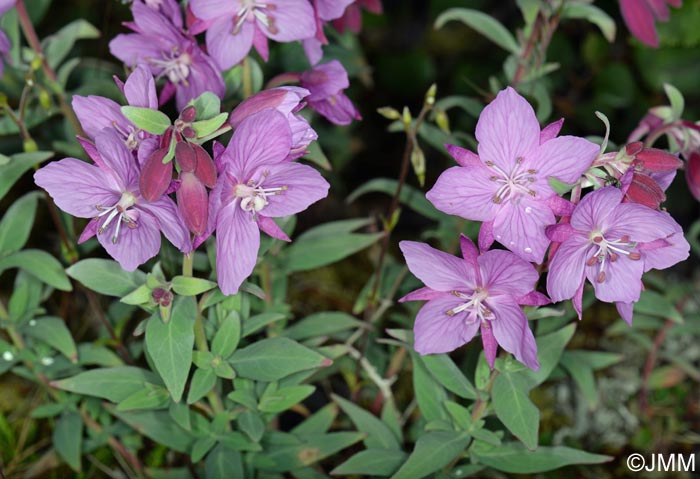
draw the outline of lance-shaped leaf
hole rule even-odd
[[[533,450],[537,448],[538,442],[539,419],[540,415],[538,409],[530,400],[528,395],[529,387],[527,379],[518,373],[505,372],[498,375],[494,383],[491,396],[494,409],[497,416],[510,431],[523,442],[528,449]]]
[[[463,23],[477,31],[504,49],[515,54],[519,53],[520,48],[512,34],[499,22],[491,16],[477,10],[462,8],[451,8],[439,15],[435,22],[435,28],[438,29],[445,25],[447,22],[455,20]]]
[[[144,283],[146,279],[146,275],[142,272],[138,270],[131,272],[125,271],[116,261],[103,259],[93,258],[82,260],[68,268],[66,272],[69,276],[75,279],[88,288],[101,294],[118,297],[125,296]]]
[[[463,432],[451,431],[433,431],[425,433],[419,437],[412,453],[400,469],[393,475],[391,479],[421,479],[449,464],[458,454],[462,453],[469,443],[470,439],[469,435]]]
[[[522,474],[533,474],[558,469],[565,466],[575,464],[598,464],[611,461],[612,457],[603,455],[593,454],[583,451],[561,446],[555,447],[548,447],[540,446],[534,451],[530,451],[518,443],[509,443],[496,447],[489,446],[482,443],[476,445],[471,452],[480,463],[507,473]]]
[[[103,398],[116,403],[120,402],[145,387],[146,383],[157,384],[161,383],[158,377],[151,372],[140,368],[129,366],[122,366],[110,368],[99,368],[83,372],[75,376],[50,383],[54,387],[76,393]]]
[[[77,363],[77,348],[70,332],[62,319],[54,317],[47,317],[29,321],[22,331],[26,334],[42,341],[59,351],[69,359],[73,363]]]
[[[25,195],[13,203],[7,211],[0,222],[0,253],[6,254],[18,251],[25,245],[31,231],[34,221],[39,192],[32,192]]]
[[[62,266],[58,260],[43,250],[25,249],[0,258],[0,274],[7,269],[15,268],[19,268],[29,273],[49,285],[57,289],[64,291],[72,291],[72,286],[64,271]]]
[[[81,472],[81,460],[80,462],[82,444],[83,428],[83,424],[79,413],[75,412],[67,412],[56,422],[52,437],[54,446],[59,455],[75,472]]]
[[[365,446],[370,449],[401,450],[400,445],[396,437],[389,427],[382,421],[370,413],[349,401],[346,400],[336,395],[332,395],[333,399],[351,419],[359,431],[368,434],[364,441]]]

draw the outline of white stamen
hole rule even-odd
[[[502,168],[493,162],[487,160],[486,165],[498,175],[491,176],[490,180],[495,182],[501,185],[493,197],[493,202],[499,204],[506,200],[515,198],[518,193],[524,193],[534,197],[536,195],[536,191],[530,188],[530,184],[535,182],[536,178],[532,176],[538,172],[533,169],[521,170],[521,166],[523,162],[523,158],[518,158],[516,165],[509,174]]]
[[[609,257],[611,262],[618,261],[621,255],[635,261],[640,259],[640,254],[633,250],[637,247],[637,243],[631,242],[627,236],[614,240],[607,240],[600,231],[593,231],[590,236],[590,241],[598,248],[586,264],[593,267],[597,262],[599,264],[596,282],[603,283],[606,278],[605,268]]]

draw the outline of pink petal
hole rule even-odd
[[[268,40],[264,33],[260,29],[259,27],[256,27],[254,31],[253,41],[253,45],[256,50],[261,57],[266,63],[269,58],[269,49]]]
[[[233,18],[240,9],[241,8],[242,0],[190,0],[189,7],[194,15],[198,18],[206,21],[219,19],[225,16]]]
[[[245,21],[236,35],[232,34],[232,21],[231,17],[226,17],[212,24],[206,33],[206,43],[208,52],[222,70],[227,70],[242,61],[248,54],[253,44],[255,27],[253,23]]]
[[[268,37],[280,42],[289,42],[297,40],[301,40],[312,36],[316,31],[316,26],[313,8],[308,0],[268,0],[268,4],[272,4],[276,7],[273,13],[274,21],[277,28],[277,32],[273,33],[268,30],[257,20],[259,26],[265,33]]]
[[[431,300],[436,298],[444,294],[444,292],[435,291],[428,287],[424,287],[410,293],[403,297],[397,301],[401,303],[409,301],[420,301]]]
[[[297,163],[287,162],[263,166],[250,177],[255,180],[261,180],[263,188],[287,188],[278,195],[268,196],[269,204],[262,209],[261,215],[271,217],[281,217],[293,215],[306,209],[312,204],[326,197],[330,186],[320,173],[310,166]]]
[[[668,213],[655,210],[643,205],[632,203],[624,203],[617,206],[607,219],[610,230],[606,233],[612,237],[617,238],[628,235],[633,242],[648,242],[669,236],[680,230],[680,226],[676,222]]]
[[[620,6],[624,20],[632,34],[639,39],[642,43],[655,48],[659,46],[658,38],[655,27],[655,20],[653,12],[643,1],[635,0],[620,0]]]
[[[320,18],[325,21],[329,21],[337,19],[343,16],[346,8],[356,0],[316,0],[315,3],[316,10]]]
[[[575,204],[559,196],[552,196],[545,200],[545,203],[551,208],[553,213],[557,216],[571,216],[576,206]]]
[[[525,260],[532,262],[539,263],[543,261],[545,252],[550,242],[545,233],[546,226],[554,224],[556,220],[550,208],[542,202],[532,200],[522,197],[516,205],[512,200],[503,205],[495,218],[493,227],[496,240]]]
[[[592,192],[586,195],[577,206],[571,218],[571,225],[576,229],[583,231],[590,231],[596,228],[600,228],[607,224],[607,218],[620,203],[622,199],[623,193],[617,188],[610,186]]]
[[[632,260],[624,255],[619,255],[617,261],[613,262],[607,261],[604,270],[604,281],[599,282],[600,268],[597,263],[592,266],[586,266],[586,275],[588,279],[594,286],[596,297],[600,300],[606,302],[635,302],[639,300],[641,289],[641,279],[644,269],[644,261],[640,260]]]
[[[455,290],[474,290],[476,286],[475,271],[470,269],[465,261],[456,257],[433,248],[424,243],[409,241],[400,241],[399,246],[403,253],[410,271],[427,286],[434,290],[447,292]]]
[[[481,333],[483,347],[485,356],[490,367],[492,371],[493,370],[497,353],[498,344],[493,333],[493,331],[488,322],[482,322],[480,329]]]
[[[445,147],[450,155],[451,155],[460,166],[467,167],[484,166],[480,159],[479,156],[467,149],[455,145],[447,144],[446,143]]]
[[[190,239],[190,234],[186,226],[183,218],[176,204],[168,197],[164,197],[147,205],[140,205],[138,208],[146,211],[156,218],[159,228],[167,239],[179,250],[183,253],[188,254],[192,249],[192,243]]]
[[[545,231],[547,236],[551,241],[561,243],[565,241],[571,237],[577,231],[568,223],[559,223],[561,224],[547,226]]]
[[[255,268],[259,248],[260,236],[258,227],[252,216],[241,209],[236,201],[220,210],[217,219],[217,233],[216,237],[217,251],[217,272],[219,287],[224,294],[228,295],[237,293],[243,281],[248,278]]]
[[[427,199],[440,211],[476,221],[490,221],[495,217],[501,206],[494,202],[494,197],[500,184],[490,180],[492,172],[484,166],[470,168],[460,167],[452,167],[442,173],[433,187],[426,195]]]
[[[542,306],[553,303],[546,295],[536,291],[532,291],[526,295],[517,299],[517,303],[520,305],[533,306]]]
[[[564,118],[561,119],[552,123],[543,128],[540,134],[540,145],[552,139],[556,138],[560,131],[562,127],[564,122]]]
[[[143,65],[139,65],[129,76],[124,85],[124,93],[129,104],[133,106],[155,109],[158,109],[158,100],[156,91],[155,82],[150,70]]]
[[[89,96],[85,97],[77,95],[73,97],[72,106],[85,132],[93,139],[105,128],[114,128],[115,124],[122,128],[126,129],[130,124],[122,114],[120,107],[117,103],[109,99],[97,96]]]
[[[90,220],[83,230],[77,242],[79,244],[83,243],[96,235],[98,231],[100,223],[94,219]]]
[[[127,271],[133,271],[139,266],[158,254],[161,242],[161,237],[156,218],[147,213],[138,214],[137,227],[131,229],[122,223],[116,242],[112,241],[119,218],[111,223],[105,231],[97,235],[98,240],[109,254]]]
[[[544,197],[548,197],[557,193],[550,186],[548,178],[552,177],[567,184],[574,184],[589,169],[599,152],[599,146],[585,139],[571,136],[562,136],[548,141],[541,145],[529,155],[525,157],[524,167],[531,168],[537,172],[535,176],[537,180],[532,188]]]
[[[481,270],[482,284],[490,293],[504,294],[515,297],[521,297],[527,294],[533,290],[538,279],[538,274],[534,267],[529,263],[510,252],[502,250],[492,250],[485,253],[478,258],[478,262]]]
[[[493,233],[493,221],[486,221],[482,223],[479,233],[478,240],[479,249],[482,253],[488,250],[492,245],[495,240]]]
[[[138,182],[139,172],[134,158],[127,148],[123,141],[113,129],[105,129],[97,135],[95,139],[96,147],[104,164],[115,173],[121,182],[126,187],[134,185]]]
[[[161,51],[158,42],[148,41],[146,36],[136,33],[129,34],[118,34],[109,44],[110,53],[130,67],[136,65],[146,58],[160,58]]]
[[[494,101],[487,105],[481,114],[476,127],[476,138],[479,143],[478,148],[478,154],[483,162],[492,162],[509,173],[514,167],[519,156],[525,158],[539,145],[540,127],[533,110],[529,103],[512,88],[508,87],[500,92]]]
[[[615,304],[618,312],[624,321],[626,321],[631,327],[632,323],[634,303],[615,302]]]
[[[690,246],[684,236],[682,230],[664,239],[664,241],[668,245],[663,247],[654,249],[647,249],[646,244],[641,244],[638,249],[642,256],[644,263],[644,272],[654,269],[660,270],[668,268],[682,261],[686,260],[689,256]]]
[[[557,302],[572,298],[583,281],[584,277],[584,270],[586,261],[592,256],[595,249],[592,248],[588,239],[582,236],[576,235],[563,242],[550,262],[549,271],[547,277],[547,291],[552,301]]]
[[[517,360],[534,370],[539,370],[539,363],[537,357],[537,346],[526,317],[522,310],[510,297],[503,296],[490,297],[487,303],[496,318],[489,322],[493,330],[493,335],[501,347],[515,356]]]
[[[414,325],[414,349],[422,355],[431,354],[447,353],[469,342],[475,335],[479,327],[479,322],[475,320],[466,325],[467,313],[463,312],[451,316],[446,313],[464,302],[451,294],[443,294],[439,297],[429,301],[418,311]]]
[[[460,234],[460,246],[463,258],[474,268],[478,268],[477,259],[479,255],[479,252],[474,244],[472,240],[463,234]]]
[[[270,218],[262,216],[258,216],[258,225],[261,230],[270,236],[277,239],[284,241],[290,242],[291,240],[283,230]]]

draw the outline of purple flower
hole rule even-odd
[[[292,134],[286,117],[276,110],[268,109],[250,116],[241,122],[219,161],[223,168],[216,186],[210,196],[209,211],[216,229],[217,251],[217,272],[220,289],[225,294],[235,294],[244,280],[251,274],[257,261],[261,230],[275,238],[289,241],[288,237],[271,218],[289,216],[300,212],[327,195],[329,185],[316,170],[308,166],[287,161],[292,145]]]
[[[11,44],[8,38],[4,32],[0,30],[0,79],[3,75],[4,68],[3,59],[4,57],[6,59],[11,49]],[[0,0],[0,17],[10,9],[14,6],[16,0]]]
[[[318,64],[322,57],[322,45],[329,43],[324,33],[324,26],[327,22],[338,19],[343,16],[346,9],[355,0],[313,0],[316,25],[316,34],[302,41],[306,55],[312,65]]]
[[[572,298],[576,309],[581,317],[581,297],[586,277],[594,287],[596,296],[600,301],[616,303],[619,312],[627,322],[631,324],[633,303],[639,300],[642,285],[641,278],[643,273],[651,269],[665,269],[689,257],[689,245],[683,236],[682,229],[669,214],[635,203],[622,203],[624,192],[614,187],[605,187],[586,195],[573,212],[570,223],[554,225],[547,228],[547,235],[554,241],[561,243],[551,261],[547,281],[547,289],[552,300],[556,302]]]
[[[81,242],[96,234],[99,241],[107,251],[126,270],[131,271],[159,253],[161,241],[161,231],[182,253],[187,253],[192,249],[189,234],[177,207],[171,199],[165,196],[148,204],[142,197],[139,190],[139,170],[134,158],[114,130],[105,129],[96,137],[96,150],[90,152],[96,166],[71,157],[50,163],[36,172],[34,178],[37,185],[45,189],[60,208],[73,216],[92,219],[81,236]]]
[[[376,14],[380,14],[383,12],[383,8],[381,0],[357,0],[347,8],[343,16],[337,20],[333,21],[333,25],[338,32],[342,33],[347,29],[356,34],[360,32],[362,28],[362,16],[361,7],[372,13]]]
[[[208,51],[216,61],[221,69],[226,70],[239,63],[246,57],[253,46],[266,61],[268,57],[268,38],[280,42],[290,42],[311,37],[317,32],[313,9],[308,0],[191,0],[190,5],[191,10],[196,17],[210,24],[206,34],[206,42]]]
[[[647,45],[655,48],[659,46],[659,41],[655,26],[656,19],[662,22],[668,21],[670,16],[669,5],[676,7],[682,7],[682,0],[620,0],[620,6],[624,21],[633,35],[643,43]]]
[[[104,128],[114,129],[125,144],[132,151],[138,149],[142,142],[152,135],[135,127],[121,112],[121,106],[111,99],[91,95],[86,97],[75,95],[72,101],[73,108],[83,128],[90,138],[94,140]],[[154,78],[146,66],[138,66],[129,76],[124,84],[117,82],[124,94],[129,105],[144,108],[158,109],[158,102]]]
[[[157,11],[140,2],[135,2],[132,8],[134,23],[129,25],[136,33],[120,34],[110,42],[110,52],[129,66],[144,64],[148,66],[154,75],[167,78],[169,82],[161,96],[161,103],[167,100],[168,95],[175,91],[177,108],[182,110],[188,102],[205,92],[210,91],[223,98],[225,87],[220,71],[211,58],[201,50],[193,37],[186,35]]]
[[[549,303],[547,297],[533,290],[539,276],[533,266],[512,253],[501,250],[489,251],[480,256],[471,240],[462,235],[460,239],[463,260],[422,243],[407,241],[399,242],[410,271],[427,286],[404,297],[400,301],[424,300],[428,301],[419,311],[414,324],[414,349],[421,354],[447,353],[469,342],[480,329],[486,358],[493,369],[498,344],[511,353],[521,362],[536,371],[539,367],[536,342],[520,305],[540,305]]]
[[[182,12],[178,3],[177,0],[144,0],[146,6],[158,12],[166,17],[176,28],[183,28]]]
[[[317,134],[311,127],[306,119],[297,114],[305,105],[304,99],[309,95],[309,91],[298,87],[288,86],[264,90],[245,100],[236,107],[231,114],[229,120],[233,127],[237,128],[244,119],[263,110],[273,108],[286,116],[292,132],[291,160],[304,155],[309,144],[317,139]]]
[[[339,61],[334,60],[327,63],[319,65],[301,74],[300,79],[300,85],[311,93],[307,98],[309,106],[334,124],[341,125],[348,125],[355,119],[360,120],[361,116],[351,101],[343,92],[349,85],[348,73]]]
[[[567,214],[567,202],[562,200],[550,186],[548,178],[553,177],[565,183],[572,184],[589,168],[599,151],[598,146],[584,139],[571,136],[556,137],[561,127],[561,121],[552,124],[541,131],[532,107],[513,89],[509,87],[499,93],[496,99],[482,111],[476,127],[479,155],[455,146],[447,145],[448,150],[460,165],[444,171],[426,197],[441,211],[484,223],[479,242],[482,249],[487,249],[494,240],[488,233],[492,232],[496,240],[527,261],[541,263],[549,242],[545,234],[545,226],[555,223],[555,214]]]

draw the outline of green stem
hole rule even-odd
[[[188,277],[193,277],[193,267],[194,253],[189,254],[184,254],[183,257],[182,275]]]
[[[252,70],[250,65],[250,61],[247,56],[243,61],[243,70],[242,74],[243,88],[243,95],[244,99],[246,99],[253,95]]]

